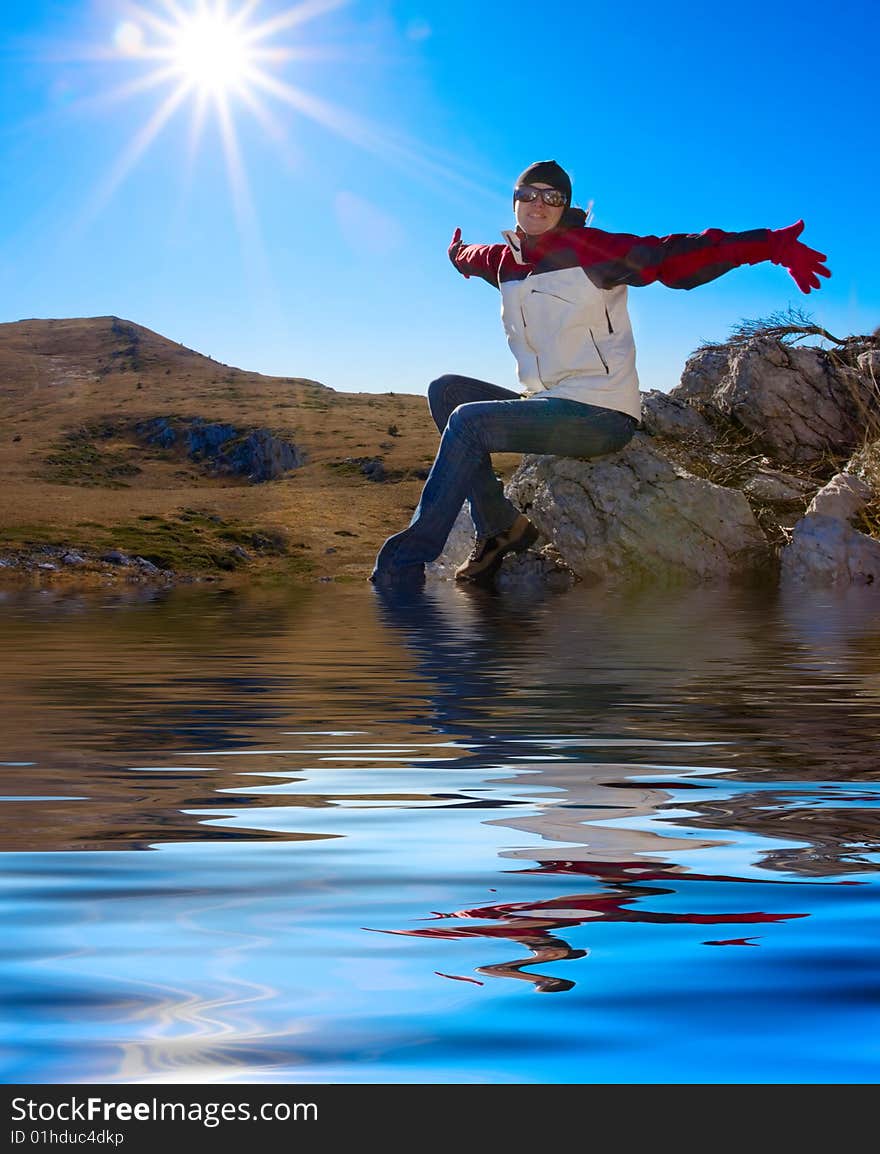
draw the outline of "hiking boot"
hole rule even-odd
[[[481,584],[490,582],[498,570],[505,555],[511,552],[523,552],[540,536],[538,530],[524,514],[519,515],[508,530],[487,538],[478,539],[474,548],[466,562],[455,571],[455,581],[468,581]]]

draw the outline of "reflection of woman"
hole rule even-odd
[[[506,831],[498,847],[504,889],[517,900],[493,899],[440,912],[432,908],[429,924],[377,931],[428,940],[513,942],[529,954],[476,966],[480,975],[531,982],[541,993],[570,990],[575,981],[531,969],[586,957],[573,935],[578,928],[595,922],[653,926],[764,926],[807,915],[803,913],[736,908],[747,886],[764,887],[770,879],[760,872],[743,877],[699,870],[711,857],[695,853],[728,844],[729,835],[702,832],[720,820],[750,831],[750,811],[745,803],[731,814],[717,806],[696,806],[685,837],[668,826],[664,812],[679,805],[652,760],[643,765],[635,752],[629,761],[615,761],[620,738],[601,736],[624,701],[643,695],[655,701],[669,685],[669,645],[675,653],[680,630],[668,625],[678,612],[692,623],[701,616],[692,592],[663,602],[667,628],[654,635],[644,624],[657,616],[644,605],[634,616],[632,601],[602,606],[591,601],[587,612],[515,615],[493,598],[464,597],[459,590],[441,583],[428,590],[379,590],[378,613],[417,658],[419,704],[431,730],[453,741],[462,787],[436,796],[445,804],[468,806],[483,825]],[[716,685],[719,642],[726,658],[739,652],[740,635],[716,631],[704,665],[688,673],[687,684],[699,694],[706,683]],[[719,883],[731,883],[735,890],[720,912],[702,907],[720,895]],[[750,945],[746,937],[728,937],[726,932],[706,945]],[[528,842],[510,845],[506,830],[530,834]],[[719,602],[712,595],[706,612],[717,625]],[[681,736],[676,720],[670,733],[659,732],[677,744]],[[632,733],[631,715],[627,714],[620,728]],[[453,980],[464,975],[435,972]],[[633,733],[636,747],[645,738]]]
[[[491,467],[491,452],[527,452],[589,458],[621,449],[630,440],[641,417],[634,341],[626,304],[627,286],[660,283],[689,290],[739,266],[768,260],[787,267],[803,293],[820,286],[818,275],[829,276],[824,256],[799,242],[803,221],[784,229],[728,233],[717,229],[663,237],[614,234],[587,227],[586,213],[571,206],[571,178],[554,160],[532,164],[520,175],[513,193],[517,230],[504,233],[504,244],[463,245],[457,229],[449,249],[451,261],[464,276],[478,275],[501,290],[503,324],[517,365],[522,394],[467,377],[443,376],[429,386],[429,407],[443,438],[409,528],[389,538],[380,550],[371,579],[378,584],[421,583],[425,564],[439,555],[464,500],[468,498],[478,540],[471,556],[456,574],[458,580],[489,583],[506,553],[527,548],[538,536],[534,525],[510,503]]]

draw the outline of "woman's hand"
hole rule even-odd
[[[824,263],[827,259],[826,255],[803,244],[798,238],[804,228],[804,221],[800,220],[791,226],[770,232],[771,258],[772,262],[787,268],[798,286],[803,293],[808,294],[811,290],[820,288],[819,276],[830,277],[831,273]]]
[[[461,233],[461,228],[456,228],[447,250],[450,260],[456,268],[465,278],[469,278],[470,274],[458,266],[455,261],[462,246]]]

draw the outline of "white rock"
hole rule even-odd
[[[852,474],[840,473],[831,479],[816,495],[808,507],[807,514],[821,514],[847,521],[864,508],[873,495],[872,487],[864,480]]]
[[[781,581],[786,584],[805,583],[824,585],[853,584],[876,584],[880,588],[880,542],[858,531],[841,518],[820,513],[811,513],[803,518],[794,528],[792,540],[783,550],[781,556]]]
[[[653,444],[647,435],[639,432],[623,451],[590,461],[549,457],[526,457],[508,486],[513,502],[526,511],[578,576],[622,579],[652,577],[666,579],[728,577],[770,564],[770,548],[743,493],[696,477],[670,462]]]

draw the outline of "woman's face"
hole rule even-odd
[[[565,210],[564,206],[556,208],[546,205],[540,196],[531,202],[523,201],[515,201],[515,215],[517,223],[527,235],[536,236],[546,232],[557,226]],[[553,187],[547,184],[535,183],[530,186],[539,189]]]

